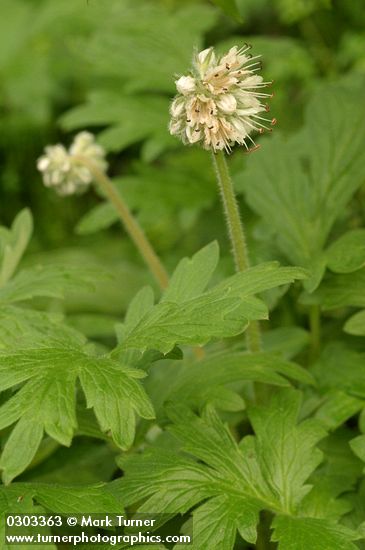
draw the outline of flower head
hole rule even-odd
[[[255,61],[259,56],[253,57],[247,53],[251,46],[246,45],[239,50],[236,46],[231,48],[227,54],[218,58],[215,53],[213,47],[207,49],[194,56],[192,72],[188,75],[180,77],[175,83],[178,93],[171,105],[170,134],[179,136],[184,143],[199,143],[206,149],[220,150],[225,149],[228,153],[234,144],[244,145],[247,150],[257,147],[251,136],[253,130],[261,133],[265,130],[270,130],[268,124],[275,124],[275,119],[269,119],[259,114],[269,110],[267,105],[262,103],[263,98],[272,97],[272,94],[262,93],[261,89],[267,86],[272,82],[264,82],[262,76],[255,74],[260,68],[260,62]]]
[[[105,160],[105,152],[103,148],[95,142],[95,138],[91,133],[83,131],[76,135],[73,142],[68,150],[61,144],[45,147],[45,154],[38,159],[37,166],[38,170],[43,173],[43,179],[45,187],[53,187],[59,195],[64,196],[83,193],[89,186],[93,179],[93,175],[87,166],[82,161],[82,157],[94,163],[96,167],[103,171],[107,169],[107,164]]]

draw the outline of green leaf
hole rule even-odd
[[[349,442],[353,436],[353,432],[343,427],[330,434],[320,445],[321,450],[324,454],[324,459],[321,465],[312,475],[309,480],[313,486],[311,490],[301,503],[300,507],[299,516],[338,521],[351,511],[352,506],[348,499],[349,492],[354,490],[361,475],[362,465],[350,450]]]
[[[228,351],[217,353],[210,353],[207,349],[207,355],[202,359],[194,361],[188,353],[180,363],[168,361],[159,362],[149,369],[149,375],[146,381],[146,390],[154,405],[159,424],[163,425],[166,421],[166,415],[163,407],[166,402],[176,402],[185,404],[197,410],[201,410],[206,404],[213,404],[220,410],[243,410],[244,406],[242,395],[250,399],[250,382],[255,381],[276,386],[288,387],[292,381],[298,381],[306,384],[313,385],[313,379],[308,371],[276,354],[268,352],[251,354],[242,352]]]
[[[337,273],[349,273],[359,269],[365,265],[365,229],[358,229],[347,232],[329,247],[326,254],[328,266],[331,270]]]
[[[266,142],[264,147],[251,159],[247,169],[236,177],[237,187],[245,192],[249,205],[269,224],[281,251],[292,263],[310,268],[313,276],[305,284],[310,291],[318,285],[323,275],[325,266],[325,257],[324,250],[331,228],[353,194],[362,183],[365,161],[365,153],[362,145],[365,139],[365,129],[360,123],[365,114],[360,114],[357,107],[361,102],[363,86],[352,85],[350,90],[345,85],[341,86],[337,84],[322,87],[314,96],[307,109],[305,127],[287,141],[278,134]],[[348,102],[349,92],[354,99],[354,103]]]
[[[360,435],[350,441],[350,446],[356,456],[358,456],[361,460],[365,462],[365,435]]]
[[[0,534],[2,542],[2,550],[10,550],[15,546],[5,543],[6,522],[5,520],[6,514],[40,514],[45,513],[45,510],[39,506],[33,497],[35,494],[35,487],[30,485],[22,484],[15,484],[9,487],[0,486]],[[34,545],[34,550],[41,550],[43,546],[47,550],[56,550],[56,546],[52,544],[42,546],[43,545]],[[21,533],[32,535],[31,527],[25,528]],[[49,534],[49,528],[40,528],[41,534]]]
[[[111,203],[106,202],[101,204],[100,204],[95,207],[81,218],[77,225],[75,229],[76,233],[80,235],[85,235],[99,231],[108,227],[119,220],[118,214]]]
[[[280,508],[287,513],[294,513],[301,501],[312,487],[304,483],[322,460],[322,453],[315,447],[316,443],[327,434],[316,420],[308,419],[297,425],[301,402],[300,394],[292,389],[276,393],[272,399],[270,407],[256,407],[250,413],[250,418],[257,437],[258,461],[265,480],[280,503]]]
[[[121,499],[116,496],[115,492],[112,488],[113,484],[100,483],[92,485],[84,485],[74,486],[51,484],[53,485],[39,484],[35,486],[35,497],[38,503],[42,505],[46,510],[56,511],[61,514],[86,513],[118,513],[123,510],[122,506]]]
[[[177,364],[165,361],[155,365],[149,371],[149,376],[146,382],[146,390],[153,402],[160,424],[166,421],[163,406],[166,402],[180,402],[200,410],[207,404],[213,404],[220,410],[241,410],[245,407],[241,396],[249,387],[249,382],[254,381],[277,386],[289,386],[291,381],[298,381],[305,384],[313,385],[313,379],[307,370],[292,362],[285,360],[277,354],[266,352],[252,354],[227,350],[221,353],[209,354],[202,359],[194,361],[187,353],[185,358]]]
[[[149,287],[143,287],[136,295],[129,304],[125,318],[124,323],[120,323],[116,327],[118,342],[122,341],[133,331],[145,314],[149,312],[153,308],[154,302],[154,295],[152,289]],[[130,365],[136,364],[141,358],[141,353],[139,350],[129,349],[121,349],[119,345],[112,353],[112,357],[117,357],[123,363]]]
[[[213,0],[214,3],[219,7],[228,15],[240,21],[242,18],[241,19],[241,14],[239,10],[237,5],[236,0]]]
[[[336,429],[364,408],[365,401],[355,398],[340,390],[328,390],[326,393],[324,402],[316,412],[315,417],[322,422],[326,429]]]
[[[47,343],[51,339],[58,338],[64,338],[81,344],[85,342],[85,337],[79,332],[68,326],[64,322],[64,317],[60,314],[54,314],[27,309],[9,305],[10,306],[2,306],[0,312],[0,349],[6,348],[10,349],[14,349],[18,347],[34,347],[35,343],[38,345]]]
[[[99,142],[109,151],[119,151],[133,144],[146,140],[155,142],[156,140],[170,146],[174,144],[173,139],[166,131],[168,120],[168,98],[149,96],[121,96],[120,92],[114,92],[106,90],[101,90],[90,94],[88,101],[85,105],[74,108],[61,118],[62,125],[65,129],[70,130],[82,128],[88,125],[99,126],[109,126],[107,130],[102,131],[99,135]]]
[[[346,322],[344,326],[344,331],[349,334],[357,336],[365,336],[365,310],[363,310],[358,312],[349,318]]]
[[[173,302],[178,304],[197,297],[204,292],[211,279],[213,274],[217,267],[219,258],[219,248],[217,242],[215,241],[202,249],[191,258],[184,258],[179,264],[175,270],[170,280],[169,285],[162,298],[161,302]]]
[[[4,542],[5,536],[5,514],[43,514],[51,512],[63,515],[93,513],[105,514],[116,513],[121,513],[123,509],[120,499],[115,495],[111,484],[100,483],[92,485],[77,485],[79,486],[35,483],[31,484],[23,483],[15,483],[7,487],[0,487],[0,535]],[[57,547],[50,545],[32,545],[37,550],[44,548],[52,549]],[[15,545],[1,545],[4,550],[12,549]],[[21,533],[26,534],[25,530]]]
[[[222,352],[208,357],[196,362],[187,361],[182,369],[174,376],[174,380],[169,382],[169,393],[167,398],[173,402],[185,402],[196,406],[209,388],[219,387],[226,384],[248,381],[253,381],[282,386],[289,385],[287,378],[299,381],[306,384],[313,384],[313,379],[308,372],[294,363],[287,361],[272,353],[259,353],[251,354],[239,352]]]
[[[354,550],[359,549],[357,545],[351,542],[361,537],[352,530],[344,526],[325,520],[313,518],[299,518],[287,516],[279,516],[273,522],[274,529],[273,541],[279,541],[278,550],[306,550],[309,548],[312,550]]]
[[[303,299],[303,303],[315,303],[320,304],[323,309],[326,310],[350,306],[355,307],[365,307],[365,269],[360,269],[354,272],[346,274],[328,274],[319,288],[310,296]]]
[[[75,385],[79,377],[87,400],[87,406],[93,408],[103,431],[110,431],[117,445],[124,449],[131,445],[134,435],[134,413],[151,419],[154,415],[152,407],[143,389],[136,379],[146,376],[143,372],[123,366],[106,356],[96,357],[89,354],[82,347],[55,340],[47,346],[0,353],[1,390],[26,382],[9,400],[0,407],[0,430],[17,422],[6,443],[1,457],[0,466],[3,470],[3,481],[8,483],[28,466],[34,456],[41,441],[44,432],[63,445],[70,445],[74,431],[77,425],[75,409]]]
[[[104,275],[96,270],[67,267],[54,265],[55,266],[37,266],[21,270],[16,276],[0,289],[0,303],[7,304],[29,300],[35,297],[43,297],[62,298],[67,290],[92,290],[94,279]]]
[[[13,275],[22,257],[31,237],[33,228],[33,222],[31,214],[28,209],[23,209],[17,216],[14,221],[10,231],[0,227],[0,258],[1,262],[0,277],[0,287],[4,286]]]
[[[281,20],[286,24],[291,25],[306,18],[316,11],[331,7],[331,0],[306,0],[305,2],[302,0],[276,0],[278,14]]]
[[[256,537],[256,527],[259,511],[263,509],[290,514],[295,513],[301,501],[311,488],[305,482],[321,460],[322,455],[315,445],[326,434],[316,421],[308,420],[298,425],[297,421],[300,405],[300,394],[292,390],[286,390],[274,396],[268,407],[253,408],[249,413],[256,435],[244,437],[239,446],[212,408],[207,408],[200,419],[183,407],[171,405],[169,413],[173,421],[170,431],[182,444],[182,455],[172,449],[150,449],[142,455],[131,457],[121,463],[126,474],[121,483],[121,490],[127,504],[145,500],[139,511],[152,511],[156,514],[162,513],[185,514],[189,509],[194,508],[194,549],[201,550],[207,547],[218,550],[232,550],[237,530],[247,542],[255,543]],[[219,515],[222,519],[219,530],[216,523]]]
[[[202,389],[198,392],[198,398],[197,400],[198,404],[211,405],[215,407],[216,409],[224,411],[236,412],[244,410],[246,406],[244,399],[236,392],[226,387],[217,385],[213,386],[207,385],[206,389]],[[189,395],[189,397],[183,396],[180,402],[182,403],[185,401],[190,404],[194,403],[194,399],[197,395]]]
[[[76,313],[67,315],[67,320],[68,324],[89,338],[112,338],[115,334],[115,326],[119,320],[119,317],[111,315],[105,315],[97,313]]]
[[[81,128],[88,126],[104,126],[100,137],[101,143],[109,150],[118,151],[135,143],[143,142],[142,155],[144,160],[151,161],[168,148],[176,148],[177,142],[167,133],[169,98],[175,91],[174,81],[179,74],[184,74],[194,48],[203,48],[203,33],[214,25],[218,12],[210,6],[190,3],[173,10],[161,4],[142,1],[125,0],[122,4],[115,2],[102,2],[89,9],[95,12],[96,30],[74,41],[74,49],[82,66],[88,66],[90,72],[91,92],[86,104],[74,108],[61,119],[62,125],[68,129]]]
[[[209,6],[200,4],[181,4],[174,10],[160,4],[143,1],[126,0],[122,3],[114,2],[111,9],[107,7],[110,2],[103,2],[104,6],[100,8],[96,31],[91,37],[88,35],[76,43],[78,53],[91,64],[94,75],[107,81],[116,92],[124,90],[129,93],[144,90],[151,96],[150,91],[171,94],[175,90],[174,75],[186,73],[187,63],[191,57],[193,49],[203,47],[203,33],[212,27],[217,19],[217,11]],[[125,123],[129,124],[131,119],[127,115]]]
[[[112,438],[119,447],[123,449],[129,448],[133,441],[135,432],[135,414],[149,419],[154,418],[153,408],[145,392],[136,379],[144,377],[143,371],[134,370],[118,366],[109,359],[99,360],[96,364],[92,362],[84,366],[80,372],[80,381],[86,397],[88,408],[93,408],[100,425],[102,431],[106,432],[110,431]]]
[[[312,369],[312,373],[315,377],[321,390],[328,392],[330,388],[337,391],[339,387],[343,391],[353,396],[361,399],[365,399],[365,372],[364,368],[365,354],[346,348],[342,343],[332,343],[326,347],[319,360]]]
[[[275,352],[289,359],[294,357],[308,345],[309,340],[309,336],[307,331],[300,327],[294,326],[284,326],[266,331],[262,335],[264,351]]]
[[[166,292],[167,299],[162,298],[161,302],[149,310],[121,342],[115,352],[131,349],[138,349],[142,351],[155,348],[165,354],[178,344],[203,345],[212,339],[223,338],[240,334],[247,326],[249,320],[266,318],[266,308],[262,302],[253,296],[257,293],[288,283],[305,276],[303,270],[289,267],[280,267],[275,263],[261,264],[242,273],[238,273],[217,285],[211,291],[201,292],[207,284],[216,261],[215,245],[211,245],[203,252],[198,252],[191,261],[182,260],[173,276],[172,289],[168,288]],[[190,272],[189,278],[194,286],[190,291],[182,281],[182,276]],[[205,268],[200,267],[195,275],[191,265],[202,265],[207,257],[211,259]]]

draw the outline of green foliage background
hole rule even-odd
[[[36,505],[48,510],[109,512],[147,500],[146,511],[182,514],[187,532],[192,508],[197,536],[193,549],[229,550],[255,547],[255,525],[274,516],[271,548],[335,550],[365,548],[365,487],[362,474],[365,457],[365,147],[365,10],[360,0],[0,0],[0,347],[1,399],[0,416],[3,480],[6,485],[16,477],[16,484],[0,486],[2,511],[29,511]],[[208,152],[183,146],[167,133],[169,103],[175,92],[174,79],[188,70],[193,50],[213,45],[220,51],[248,41],[262,58],[264,76],[275,81],[271,112],[279,122],[272,135],[258,137],[262,149],[249,157],[237,149],[229,160],[251,249],[252,271],[234,277],[230,249]],[[43,187],[35,162],[47,143],[68,143],[79,129],[91,130],[109,153],[110,173],[171,274],[183,257],[194,257],[179,264],[166,295],[162,297],[122,228],[113,209],[95,189],[80,197],[62,199]],[[262,320],[264,351],[252,358],[245,351],[241,334],[250,320]],[[267,398],[263,406],[252,407],[252,381],[266,386]],[[189,346],[208,344],[205,359],[196,362]],[[24,506],[18,506],[19,491],[24,497]]]

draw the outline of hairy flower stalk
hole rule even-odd
[[[204,149],[211,150],[221,195],[237,271],[242,271],[250,267],[246,240],[233,187],[224,153],[230,153],[235,144],[243,146],[247,152],[259,148],[251,135],[254,132],[262,133],[276,123],[276,119],[271,119],[261,115],[269,111],[269,107],[262,101],[273,96],[263,91],[272,82],[264,82],[262,77],[256,73],[262,68],[257,56],[253,57],[248,53],[251,47],[247,44],[243,48],[233,47],[224,55],[218,58],[213,47],[204,50],[194,56],[191,73],[176,80],[177,95],[171,105],[170,133],[179,137],[186,144],[200,144]],[[247,345],[250,352],[259,351],[261,347],[259,324],[253,321],[247,329]]]
[[[233,255],[237,271],[245,271],[250,265],[246,239],[234,191],[233,185],[224,153],[222,151],[215,153],[213,151],[213,163],[215,167],[218,182],[228,229],[229,237],[231,242]],[[261,340],[259,323],[256,321],[252,321],[246,331],[246,337],[247,349],[252,352],[257,352],[261,350]]]
[[[38,159],[37,167],[42,173],[45,186],[54,188],[57,193],[62,196],[84,193],[93,181],[97,183],[102,191],[114,206],[126,230],[129,234],[162,290],[168,286],[168,276],[161,262],[141,228],[106,173],[107,164],[105,160],[105,150],[95,142],[94,136],[87,132],[81,132],[76,136],[68,151],[63,145],[47,146],[44,155]]]

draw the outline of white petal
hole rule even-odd
[[[171,119],[169,126],[169,130],[171,135],[179,135],[182,129],[182,124],[181,120],[179,120],[173,119],[172,121]]]
[[[186,135],[190,143],[195,143],[200,140],[202,136],[201,131],[202,130],[197,131],[193,128],[188,126],[186,128]]]
[[[185,104],[185,100],[181,97],[177,97],[172,103],[170,108],[170,112],[173,117],[178,117],[183,113]]]
[[[37,169],[42,172],[46,170],[49,166],[50,165],[50,161],[48,157],[47,156],[43,156],[39,158],[37,162]]]
[[[175,82],[178,92],[184,95],[186,95],[195,91],[196,85],[195,80],[193,77],[189,76],[182,76]]]
[[[225,94],[220,97],[220,99],[216,102],[217,104],[218,108],[226,114],[233,114],[237,107],[237,102],[235,97],[231,94]]]
[[[213,52],[213,46],[202,51],[197,55],[197,59],[198,63],[202,65],[207,61],[209,62],[211,56]]]

